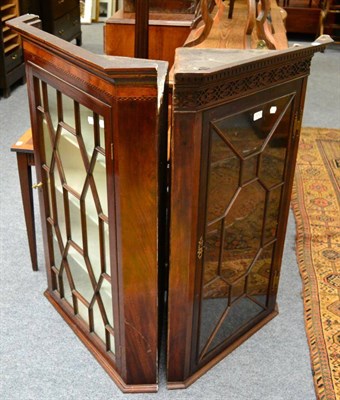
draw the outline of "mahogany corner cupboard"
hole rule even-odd
[[[95,55],[34,27],[37,17],[26,15],[11,21],[10,26],[22,35],[25,58],[29,100],[40,201],[48,285],[46,296],[121,389],[127,392],[157,391],[160,332],[167,325],[167,376],[169,388],[185,388],[276,314],[276,298],[290,196],[307,80],[311,59],[315,51],[324,49],[326,43],[280,51],[177,49],[171,97],[168,92],[167,62]]]

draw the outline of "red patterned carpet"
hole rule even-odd
[[[326,129],[304,128],[301,133],[299,152],[296,170],[292,201],[292,205],[297,223],[297,254],[300,271],[303,281],[304,306],[306,330],[310,349],[312,367],[317,398],[324,400],[340,399],[340,130]]]

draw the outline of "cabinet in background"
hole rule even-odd
[[[52,0],[48,1],[40,1],[40,17],[42,21],[42,29],[63,39],[69,41],[76,39],[76,42],[80,47],[82,38],[80,19],[80,4],[79,0]]]
[[[187,0],[177,1],[165,1],[155,0],[150,2],[149,24],[148,59],[158,59],[167,61],[172,65],[174,61],[175,49],[182,46],[190,33],[190,28],[194,15],[196,1]],[[132,0],[125,0],[122,8],[111,17],[106,20],[104,28],[104,45],[106,54],[131,57],[135,56],[135,8],[136,2]]]
[[[33,14],[40,15],[40,0],[19,0],[20,14],[26,14],[28,13]]]
[[[286,26],[287,32],[292,33],[296,33],[311,34],[318,35],[319,31],[320,22],[320,16],[322,8],[322,0],[278,0],[278,5],[284,9],[287,13]]]
[[[6,22],[19,15],[19,8],[17,0],[2,0],[0,8],[0,17],[1,15],[0,24],[0,88],[4,97],[8,97],[10,94],[10,89],[11,85],[21,79],[24,79],[24,67],[20,36],[6,25]]]

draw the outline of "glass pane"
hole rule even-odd
[[[242,275],[238,280],[234,281],[231,287],[231,291],[230,302],[232,304],[238,299],[245,294],[246,288],[246,276],[244,275]]]
[[[95,146],[94,137],[94,124],[93,111],[82,105],[80,105],[79,108],[80,112],[81,128],[81,134],[84,141],[85,148],[89,158],[91,157]]]
[[[93,175],[95,182],[98,194],[101,207],[103,212],[106,216],[108,215],[107,206],[107,194],[106,171],[106,163],[105,156],[99,153],[97,153],[97,158],[93,172]]]
[[[282,185],[269,192],[269,199],[267,208],[266,213],[266,222],[264,232],[264,243],[268,242],[276,237],[278,223],[280,202],[282,191]]]
[[[263,311],[262,307],[255,303],[247,297],[243,297],[238,300],[234,305],[229,308],[227,315],[216,334],[210,346],[209,347],[209,351],[212,350],[232,335],[238,330],[244,326]]]
[[[205,298],[202,302],[201,309],[200,332],[200,353],[202,351],[213,331],[216,326],[221,318],[223,313],[226,309],[228,305],[228,297],[222,297],[218,298],[211,297],[213,298]]]
[[[53,285],[55,291],[56,289],[60,294],[60,290],[58,276],[58,272],[53,269],[51,269],[52,282],[55,282],[51,285]]]
[[[77,300],[78,308],[78,313],[83,320],[89,325],[89,313],[88,309],[81,301]]]
[[[259,171],[260,178],[267,188],[270,188],[275,185],[283,182],[284,163],[285,159],[286,151],[285,149],[273,148],[270,143],[262,154],[260,165],[260,173]]]
[[[267,132],[255,131],[255,124],[253,120],[252,111],[249,111],[244,113],[217,121],[213,124],[220,133],[222,135],[231,143],[241,157],[247,156],[260,150],[267,136]]]
[[[248,294],[255,299],[265,307],[267,302],[267,297],[270,275],[273,253],[274,247],[274,243],[272,245],[265,247],[249,273],[248,286]]]
[[[115,340],[113,335],[111,334],[109,334],[109,348],[111,352],[115,354]]]
[[[88,186],[85,197],[85,210],[87,217],[88,218],[92,219],[96,222],[98,218],[98,214],[97,209],[92,192],[91,187],[92,186]]]
[[[60,251],[60,249],[55,231],[56,230],[52,229],[53,235],[53,239],[52,243],[53,243],[54,262],[54,266],[59,269],[61,266],[62,259],[62,255]]]
[[[71,234],[71,238],[78,246],[82,248],[83,247],[82,232],[81,216],[80,207],[80,203],[78,199],[70,193],[68,193],[69,205],[70,220]]]
[[[203,278],[204,288],[203,286],[204,293],[204,297],[209,297],[209,295],[205,292],[210,293],[212,289],[211,285],[208,284],[219,275],[219,264],[220,250],[220,246],[222,231],[222,221],[218,221],[220,222],[215,223],[207,228],[205,240],[204,259],[204,273]]]
[[[200,352],[202,351],[228,304],[230,286],[227,283],[220,275],[219,260],[220,260],[221,238],[223,227],[223,221],[219,221],[207,227],[205,242],[203,270],[203,280],[202,297],[200,321]]]
[[[57,91],[53,88],[51,86],[47,86],[48,100],[48,106],[50,118],[55,131],[57,130],[58,120],[57,98]]]
[[[67,261],[69,266],[76,290],[90,303],[94,293],[89,275],[88,274],[86,266],[84,259],[80,253],[71,246],[70,245],[67,256]]]
[[[85,181],[86,175],[86,171],[79,148],[78,143],[75,136],[66,130],[62,129],[60,137],[58,141],[58,148],[67,184],[80,195],[83,189]]]
[[[221,275],[225,277],[231,283],[241,277],[247,270],[261,247],[261,237],[264,212],[265,196],[265,192],[262,186],[256,181],[243,188],[239,193],[225,220],[225,235],[221,271]]]
[[[63,296],[68,303],[73,307],[73,301],[71,289],[70,285],[65,268],[64,267],[62,274],[63,292]]]
[[[112,300],[111,287],[111,283],[104,279],[101,286],[100,293],[106,313],[110,326],[113,327],[113,317]]]
[[[51,178],[53,179],[53,177],[51,177],[50,179],[50,175],[44,168],[42,171],[45,176],[45,181],[47,182],[48,200],[48,205],[49,209],[45,211],[47,211],[47,215],[52,219],[54,219],[53,213],[52,202],[51,182]]]
[[[211,137],[210,164],[208,180],[208,195],[207,218],[209,222],[222,217],[231,200],[238,188],[239,178],[240,164],[239,160],[222,139],[218,135],[215,131],[211,131]]]
[[[62,93],[62,97],[63,117],[63,121],[71,127],[75,129],[75,125],[74,106],[74,100],[73,100],[66,95]]]
[[[286,152],[286,144],[283,144],[282,147],[274,147],[275,141],[275,136],[269,142],[262,154],[260,165],[260,169],[259,174],[261,181],[265,184],[267,188],[271,188],[273,186],[283,182],[283,176],[285,164]],[[278,143],[283,143],[284,141],[282,140]]]
[[[93,317],[94,327],[94,331],[100,338],[105,344],[106,342],[106,332],[105,327],[101,313],[97,301],[96,301],[93,306]]]
[[[88,249],[88,254],[92,269],[96,279],[98,282],[101,272],[102,272],[101,267],[100,248],[99,231],[99,227],[98,218],[95,216],[90,216],[86,214],[87,243]],[[86,197],[87,201],[91,197]]]
[[[99,280],[99,277],[102,271],[101,265],[100,248],[100,236],[98,216],[91,190],[92,189],[88,188],[85,199],[85,210],[87,229],[86,228],[87,236],[88,254],[91,265],[95,276],[97,281]]]
[[[54,175],[55,195],[55,199],[57,211],[57,221],[55,221],[55,222],[59,228],[63,240],[64,248],[66,245],[67,238],[66,231],[65,212],[63,195],[64,189],[63,189],[59,173],[56,165],[55,163],[54,170]]]
[[[288,146],[288,141],[290,129],[291,111],[292,107],[290,106],[286,111],[280,115],[281,119],[271,138],[261,156],[261,159],[259,171],[259,177],[266,187],[271,188],[272,186],[283,182],[283,178],[286,154],[286,149]],[[273,108],[277,107],[278,111],[282,108],[279,103],[284,103],[285,99],[279,99]]]
[[[109,239],[109,228],[107,223],[103,223],[103,228],[104,232],[103,236],[104,240],[104,244],[105,260],[105,268],[103,268],[103,272],[104,270],[109,276],[111,275],[110,262],[110,258]]]
[[[243,184],[255,178],[256,177],[257,169],[257,162],[258,158],[257,156],[253,156],[243,161],[242,183]]]
[[[104,120],[103,117],[99,116],[99,121],[100,137],[100,145],[104,150],[105,148],[105,133],[104,128],[105,128],[104,124]]]
[[[214,122],[214,125],[220,132],[235,148],[240,156],[244,157],[257,152],[261,150],[262,146],[274,127],[276,122],[281,118],[284,111],[288,104],[291,100],[293,96],[287,96],[282,98],[273,100],[269,102],[246,111],[240,114],[234,115]]]
[[[46,119],[44,117],[42,126],[43,128],[44,145],[45,151],[45,161],[46,165],[50,167],[51,165],[53,145],[51,141],[51,136],[47,123]]]

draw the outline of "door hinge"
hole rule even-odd
[[[302,122],[302,118],[303,110],[304,109],[300,108],[295,112],[294,120],[293,133],[292,138],[293,136],[293,140],[298,139],[300,135],[300,133]]]
[[[111,160],[113,161],[114,148],[113,143],[111,143],[110,148],[110,152]]]
[[[203,236],[201,236],[198,242],[197,249],[197,255],[198,259],[201,259],[203,255],[204,249],[204,243]]]

